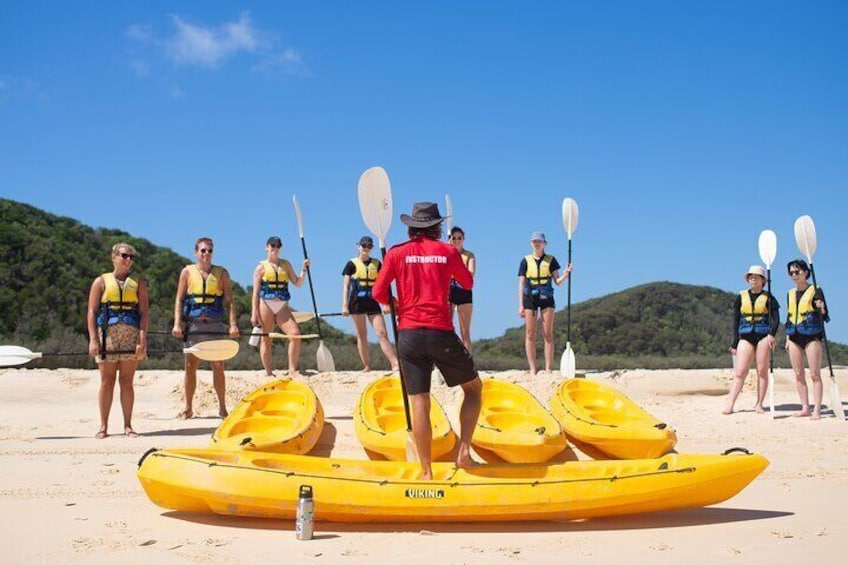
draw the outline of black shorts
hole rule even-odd
[[[431,385],[431,374],[435,365],[439,368],[447,385],[453,387],[472,381],[478,375],[473,363],[473,359],[454,331],[420,328],[400,330],[398,338],[398,353],[408,394],[429,393]]]
[[[555,304],[553,296],[531,295],[525,294],[523,297],[523,306],[525,310],[543,310],[549,308],[555,308]]]
[[[822,338],[822,334],[808,335],[796,334],[788,335],[788,339],[803,349],[805,349],[808,344],[814,341],[821,340]]]
[[[449,302],[455,305],[472,304],[472,290],[467,290],[463,288],[456,286],[451,286],[450,291]]]
[[[750,343],[755,346],[764,338],[770,334],[752,333],[747,333],[745,334],[740,334],[740,340],[744,340]]]
[[[364,298],[356,298],[352,299],[349,305],[349,310],[350,314],[378,314],[382,312],[380,305],[377,301],[370,297],[366,297]]]

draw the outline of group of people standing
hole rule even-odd
[[[823,385],[821,377],[822,345],[825,333],[824,324],[830,320],[822,290],[809,283],[810,268],[804,259],[794,259],[787,264],[787,273],[795,285],[787,294],[787,317],[785,323],[786,340],[784,345],[789,355],[802,408],[795,416],[820,419],[823,394]],[[757,413],[765,412],[763,405],[768,388],[768,378],[770,351],[776,347],[776,335],[780,326],[779,303],[765,288],[767,271],[759,265],[752,265],[744,275],[751,288],[741,291],[736,297],[733,310],[733,340],[730,348],[736,359],[734,373],[724,414],[731,414],[748,374],[752,361],[756,362],[758,381],[758,394],[754,408]],[[813,388],[813,406],[810,410],[809,391],[805,374],[805,358]]]

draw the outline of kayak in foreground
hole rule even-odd
[[[720,455],[692,455],[670,454],[658,459],[618,461],[574,461],[544,464],[491,464],[463,470],[450,463],[433,463],[433,481],[420,480],[421,467],[416,463],[337,459],[295,455],[196,449],[149,450],[139,461],[138,478],[152,503],[176,511],[250,517],[294,519],[300,485],[312,486],[316,520],[353,522],[420,522],[548,520],[571,520],[700,507],[719,503],[737,494],[768,466],[767,459],[737,448]]]

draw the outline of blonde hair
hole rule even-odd
[[[120,242],[112,245],[112,255],[116,256],[120,253],[120,249],[124,248],[128,249],[129,253],[133,254],[134,256],[138,257],[139,255],[135,248],[131,244],[124,242]]]

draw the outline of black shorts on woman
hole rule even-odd
[[[739,339],[746,341],[755,346],[763,339],[770,335],[767,333],[757,333],[751,332],[753,333],[740,334]]]
[[[805,349],[808,344],[815,341],[821,341],[823,336],[824,335],[820,333],[813,335],[793,334],[788,336],[788,339],[803,349]]]
[[[351,315],[364,314],[370,315],[377,314],[381,314],[382,312],[381,308],[378,302],[369,296],[360,298],[354,297],[350,299],[349,312]]]
[[[446,383],[450,387],[461,385],[476,378],[477,374],[472,357],[455,332],[428,328],[415,328],[398,331],[398,353],[408,394],[430,393],[431,377],[434,366],[438,367]]]
[[[464,289],[456,285],[452,285],[450,289],[449,300],[451,304],[457,305],[472,304],[473,302],[473,291]]]

